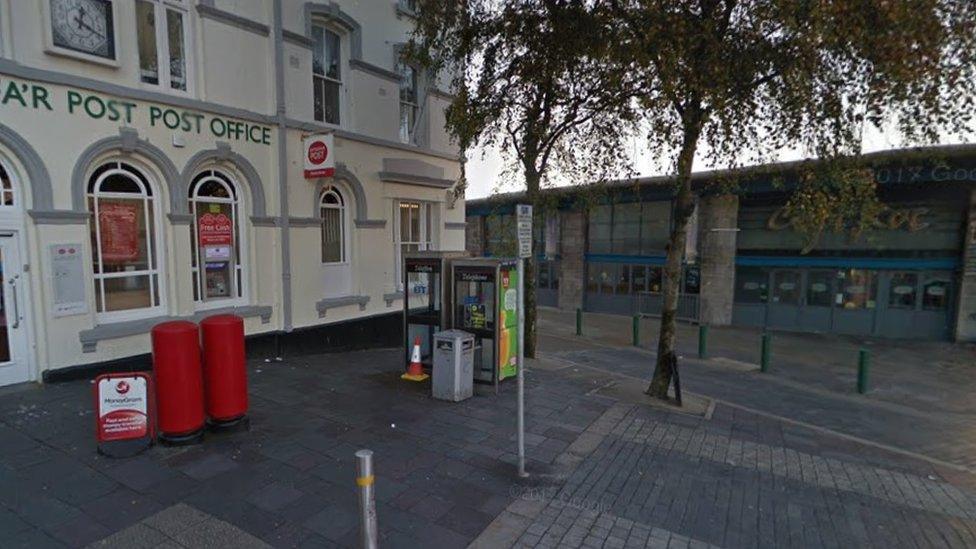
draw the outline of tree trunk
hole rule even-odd
[[[694,158],[701,129],[701,123],[696,119],[684,122],[684,136],[677,164],[677,192],[674,211],[675,218],[668,245],[663,275],[662,288],[663,299],[659,338],[654,376],[646,391],[647,395],[666,400],[673,375],[672,364],[676,364],[675,356],[676,336],[676,315],[681,283],[681,271],[687,236],[687,225],[695,207],[691,179]]]

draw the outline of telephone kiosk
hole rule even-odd
[[[516,375],[518,351],[518,279],[517,260],[509,258],[456,259],[451,263],[452,273],[454,305],[452,327],[471,333],[475,336],[474,371],[474,383],[494,385],[496,392],[500,380]]]
[[[405,360],[405,366],[409,364],[414,343],[420,337],[421,359],[425,369],[430,370],[432,366],[432,354],[434,334],[450,328],[451,300],[451,286],[447,281],[450,271],[450,262],[456,258],[468,257],[469,253],[461,251],[420,251],[403,253],[403,285]]]

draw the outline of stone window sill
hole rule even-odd
[[[149,333],[153,326],[163,322],[175,320],[186,320],[194,322],[199,322],[207,317],[219,314],[233,314],[247,318],[260,317],[263,324],[269,323],[272,312],[272,306],[241,306],[212,309],[198,312],[192,315],[184,316],[161,316],[129,321],[104,324],[80,332],[79,337],[84,353],[96,352],[98,341],[108,340]]]
[[[358,305],[360,311],[364,311],[371,297],[364,295],[353,295],[333,298],[326,298],[321,300],[316,303],[316,309],[320,318],[325,317],[328,310],[352,305]]]

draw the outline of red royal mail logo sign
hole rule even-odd
[[[335,171],[333,137],[331,134],[307,136],[304,140],[304,175],[306,179],[315,179],[325,177],[332,177]]]

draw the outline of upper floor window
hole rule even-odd
[[[157,209],[153,187],[144,173],[133,166],[123,162],[113,161],[103,165],[94,172],[89,181],[87,197],[89,211],[93,214],[91,237],[96,310],[102,319],[121,320],[149,316],[160,310],[162,305],[162,288],[160,280]]]
[[[398,0],[398,4],[400,8],[406,11],[414,13],[417,11],[417,0]]]
[[[314,116],[316,120],[336,125],[340,124],[340,100],[342,88],[341,53],[341,39],[340,35],[327,28],[320,26],[314,26],[312,30],[314,43],[313,58],[313,86]]]
[[[184,92],[188,91],[188,62],[187,58],[188,42],[187,22],[188,18],[184,0],[136,0],[136,25],[140,66],[140,79],[144,83]]]
[[[400,98],[400,114],[399,135],[402,142],[409,143],[414,141],[418,110],[418,90],[416,69],[409,64],[401,62],[397,67],[400,78],[399,94]]]

